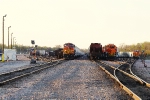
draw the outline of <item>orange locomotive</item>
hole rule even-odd
[[[146,57],[147,55],[147,54],[144,50],[140,52],[139,50],[135,50],[134,52],[133,50],[133,58],[137,58],[135,59],[141,58],[142,59]]]
[[[103,48],[104,57],[107,58],[112,58],[116,57],[117,53],[117,49],[116,45],[112,44],[107,44],[109,45],[105,45]]]
[[[73,59],[75,54],[75,52],[74,47],[76,46],[71,43],[67,43],[65,44],[64,45],[63,52],[63,56],[66,60],[67,58],[70,59],[70,58]]]
[[[78,47],[71,43],[65,43],[63,49],[63,57],[66,59],[75,59],[73,58],[78,57],[84,55],[84,54]]]
[[[138,59],[139,58],[141,54],[140,51],[136,50],[133,52],[133,58],[137,58]]]

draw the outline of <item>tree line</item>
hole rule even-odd
[[[13,45],[13,49],[16,49],[17,54],[21,54],[19,53],[23,54],[22,53],[28,54],[32,48],[34,48],[38,50],[46,50],[46,52],[53,51],[59,48],[63,48],[62,47],[61,45],[57,45],[53,47],[41,46],[39,46],[35,47],[35,45],[33,46],[17,45],[17,43],[14,47]],[[0,52],[2,49],[2,44],[0,44]],[[8,49],[8,46],[6,45],[3,46],[5,47],[3,48]],[[80,49],[84,52],[88,51],[85,49],[84,49]],[[9,48],[10,50],[10,45]]]
[[[13,46],[12,49],[16,49],[18,55],[18,53],[29,53],[32,48],[34,48],[38,50],[45,50],[48,51],[46,52],[55,50],[62,47],[60,46],[62,45],[57,45],[54,47],[40,46],[34,47],[36,46],[32,46],[18,45],[17,44]],[[0,52],[2,49],[2,44],[0,44]],[[8,46],[4,45],[4,48],[7,49],[8,49]],[[9,48],[10,50],[10,45]]]
[[[124,44],[124,43],[119,46],[118,49],[119,51],[126,52],[132,52],[136,50],[143,51],[147,53],[147,55],[150,55],[150,42],[142,42],[144,43],[140,43],[129,45]]]
[[[129,45],[124,44],[124,43],[119,46],[118,48],[119,52],[132,52],[136,50],[143,51],[144,50],[149,56],[150,54],[150,42],[142,42],[144,43],[140,43]],[[30,49],[36,47],[34,46],[29,46],[19,45],[15,44],[17,45],[13,46],[14,49],[14,46],[18,54],[19,53],[29,53]],[[46,50],[48,53],[48,51],[52,51],[58,49],[58,48],[62,48],[62,46],[61,45],[57,45],[54,47],[41,46],[37,46],[37,48],[35,49],[40,50]],[[80,49],[84,52],[86,52],[89,50],[87,49]],[[4,48],[7,49],[8,49],[8,46],[4,45]],[[2,49],[2,44],[0,44],[0,49]]]

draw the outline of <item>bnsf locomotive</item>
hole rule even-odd
[[[91,60],[94,59],[99,59],[103,57],[102,45],[99,43],[91,43],[90,47],[88,49],[88,55],[87,55]]]
[[[84,54],[78,47],[71,43],[65,43],[63,47],[63,57],[66,59],[74,59],[76,57],[82,56]]]
[[[114,44],[110,44],[106,45],[103,47],[102,46],[100,43],[91,43],[90,47],[88,49],[88,56],[91,60],[94,59],[108,59],[113,58],[114,59],[116,57],[117,53],[117,48]]]
[[[112,44],[107,44],[109,45],[105,45],[103,48],[104,57],[109,59],[112,58],[114,59],[117,55],[117,49],[116,45]]]
[[[140,50],[136,50],[134,51],[133,52],[133,57],[137,59],[140,57],[141,53],[141,52],[138,51]]]

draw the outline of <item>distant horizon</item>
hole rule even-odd
[[[140,43],[150,42],[150,41],[143,41],[145,42],[140,42],[133,44],[127,44],[123,43],[119,45],[129,45],[127,46],[133,45],[137,45],[138,43],[142,44]],[[32,47],[32,45],[28,46],[30,45],[23,45],[23,44],[20,46],[27,46]],[[51,47],[49,48],[54,48],[59,45],[59,44],[53,47]],[[42,47],[47,47],[49,46],[39,46]],[[89,49],[87,48],[79,48],[82,49]],[[5,46],[9,47],[8,46],[8,45],[5,44]],[[21,44],[15,44],[19,46]],[[63,45],[61,45],[59,46],[63,47]],[[100,45],[105,46],[103,44]],[[115,45],[118,47],[120,46]],[[2,45],[1,42],[0,45]],[[34,47],[36,45],[35,43]],[[105,45],[107,45],[106,43]],[[8,48],[4,48],[6,49]],[[64,42],[64,44],[65,44],[65,43]],[[89,45],[90,47],[90,44]],[[78,47],[78,46],[77,45],[77,47]],[[0,49],[1,49],[1,48],[0,47]]]

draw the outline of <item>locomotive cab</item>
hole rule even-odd
[[[74,47],[75,49],[75,45],[71,43],[66,43],[65,45],[64,43],[63,53],[63,57],[66,59],[74,59],[75,51]]]

